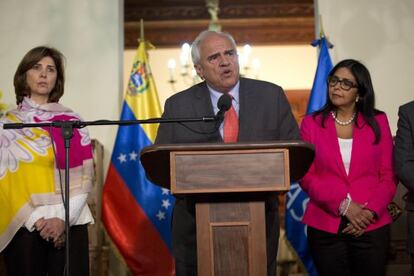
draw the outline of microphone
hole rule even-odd
[[[216,115],[215,118],[218,122],[222,122],[224,118],[224,113],[228,110],[229,110],[232,104],[232,97],[225,93],[219,99],[217,103],[217,106],[219,110]]]
[[[24,128],[24,125],[21,123],[8,123],[3,125],[3,129],[20,129]]]

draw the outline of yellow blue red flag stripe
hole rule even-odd
[[[119,127],[103,192],[103,222],[108,232],[134,275],[172,275],[174,270],[174,264],[171,252],[171,216],[174,199],[170,194],[169,190],[163,189],[150,182],[146,177],[145,172],[139,160],[140,151],[145,147],[151,145],[155,138],[158,125],[143,124]],[[122,109],[121,120],[139,120],[160,117],[161,111],[157,93],[148,62],[146,49],[147,43],[141,41],[134,61]]]

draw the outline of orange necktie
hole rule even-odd
[[[230,109],[225,113],[224,119],[224,123],[223,138],[225,143],[228,143],[237,142],[238,137],[239,127],[238,117],[233,105],[232,105]]]

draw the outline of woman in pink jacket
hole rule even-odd
[[[365,66],[356,60],[347,59],[340,62],[333,68],[328,77],[328,95],[327,104],[320,110],[304,118],[301,125],[302,139],[315,145],[315,159],[309,171],[299,183],[310,199],[303,220],[308,227],[308,239],[314,261],[320,275],[385,275],[385,268],[389,239],[389,224],[393,221],[387,211],[387,206],[391,201],[396,191],[396,180],[394,174],[392,161],[393,141],[386,114],[375,109],[375,97],[370,75]]]

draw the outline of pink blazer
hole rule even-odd
[[[369,231],[390,223],[392,220],[387,210],[387,205],[391,202],[396,190],[396,180],[393,168],[393,141],[386,114],[380,114],[375,117],[379,126],[382,138],[378,144],[373,145],[375,134],[360,114],[358,118],[358,127],[354,125],[350,168],[347,176],[342,160],[334,121],[332,117],[328,116],[325,121],[325,129],[321,125],[321,118],[319,114],[315,119],[310,115],[306,116],[301,124],[301,134],[303,140],[312,143],[315,147],[315,159],[310,169],[300,182],[301,187],[309,196],[309,201],[303,219],[303,223],[320,230],[332,233],[338,233],[341,217],[338,211],[340,203],[349,193],[353,201],[364,205],[378,215],[378,221],[368,226],[367,231]]]

